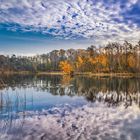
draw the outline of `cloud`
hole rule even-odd
[[[0,0],[0,23],[7,24],[6,29],[15,31],[20,29],[25,32],[39,32],[43,34],[50,34],[57,38],[71,39],[82,38],[86,38],[95,42],[103,43],[107,41],[121,41],[126,40],[135,41],[139,40],[140,32],[140,23],[139,25],[140,17],[139,19],[140,4],[138,0],[123,0],[125,1],[119,0],[117,1],[113,0],[109,1],[103,0],[98,1],[94,0],[70,0],[72,1],[66,0],[35,0],[37,1],[31,0]],[[20,26],[10,26],[10,23],[14,24]]]

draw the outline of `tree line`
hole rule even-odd
[[[115,42],[113,43],[109,43],[104,47],[97,48],[97,47],[93,45],[89,47],[79,55],[78,54],[74,61],[69,60],[61,61],[60,63],[60,67],[64,72],[69,73],[73,71],[83,72],[102,73],[100,72],[107,73],[111,72],[116,73],[127,72],[136,73],[140,72],[140,41],[135,45],[133,45],[130,43],[126,41],[122,44]]]
[[[70,49],[66,50],[62,49],[58,50],[54,50],[49,53],[38,55],[32,57],[24,56],[24,57],[14,55],[10,56],[8,56],[0,55],[0,72],[2,72],[9,71],[7,72],[15,71],[19,72],[20,71],[42,72],[61,71],[62,71],[66,73],[80,72],[105,73],[118,73],[127,72],[136,73],[140,72],[140,40],[137,44],[133,45],[133,44],[126,41],[122,44],[121,44],[117,42],[108,43],[107,45],[101,47],[97,47],[93,45],[92,45],[86,49]]]

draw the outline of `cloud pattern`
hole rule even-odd
[[[92,0],[0,0],[0,28],[4,28],[7,30],[15,31],[20,30],[24,32],[37,32],[41,33],[45,35],[48,34],[52,35],[57,38],[72,39],[83,38],[97,42],[117,41],[129,40],[134,42],[139,40],[140,32],[140,0],[98,0],[100,1]]]

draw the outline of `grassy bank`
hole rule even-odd
[[[33,72],[25,71],[19,71],[21,72],[13,71],[3,71],[1,72],[0,70],[0,75],[12,75],[17,74],[21,75],[34,74]]]
[[[122,76],[120,77],[125,76],[123,77],[127,76],[125,77],[132,76],[137,76],[135,77],[140,76],[140,73],[92,73],[88,72],[90,73],[76,73],[76,75],[83,75],[96,76],[110,76],[114,77],[119,76],[117,77]]]
[[[74,75],[78,75],[93,76],[105,76],[120,77],[140,77],[140,73],[98,73],[84,72],[77,72],[75,73],[74,74]],[[31,75],[29,74],[38,75],[70,75],[62,72],[36,72],[22,71],[18,72],[10,71],[6,71],[4,72],[0,72],[0,75],[12,75],[16,74],[23,75]]]
[[[84,72],[78,72],[74,73],[74,76],[78,75],[76,76],[80,75],[87,76],[92,76],[90,77],[94,76],[105,77],[103,76],[117,77],[140,77],[140,73],[98,73]],[[70,75],[62,72],[38,72],[37,75]]]

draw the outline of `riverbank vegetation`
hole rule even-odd
[[[38,55],[31,57],[24,56],[24,57],[14,55],[10,56],[8,56],[0,55],[0,73],[3,73],[8,72],[6,73],[18,72],[23,73],[21,72],[28,73],[28,72],[35,73],[39,73],[37,72],[46,73],[58,73],[63,72],[67,74],[80,73],[93,73],[91,74],[100,73],[140,73],[140,41],[135,45],[132,44],[126,41],[122,44],[116,42],[110,43],[102,47],[97,47],[93,45],[89,47],[86,49],[74,49],[62,50],[64,49],[59,50],[55,50],[49,53]]]

